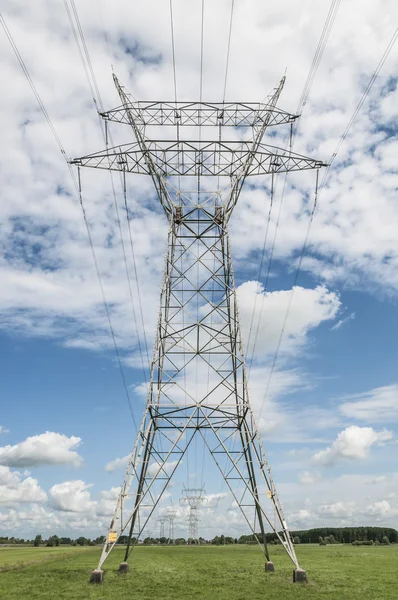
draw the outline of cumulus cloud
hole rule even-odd
[[[350,517],[352,516],[356,508],[356,504],[355,501],[348,502],[344,502],[340,501],[335,503],[323,505],[319,507],[319,515],[323,516],[327,516],[335,518]]]
[[[377,432],[370,427],[366,427],[350,426],[338,434],[337,438],[330,447],[317,453],[313,456],[313,461],[318,464],[326,466],[332,466],[345,460],[366,459],[372,446],[379,445],[391,440],[393,436],[391,431],[385,430]]]
[[[101,491],[101,498],[97,506],[97,514],[104,516],[110,516],[113,514],[116,504],[118,498],[120,493],[121,487],[114,487],[109,490]]]
[[[385,422],[389,423],[398,421],[398,383],[375,388],[365,392],[344,397],[342,402],[339,407],[341,414],[346,417],[369,422]]]
[[[312,484],[318,481],[322,478],[321,474],[317,472],[313,472],[305,471],[303,472],[298,474],[298,479],[301,484],[308,485]]]
[[[356,316],[355,312],[352,312],[351,314],[343,319],[338,319],[340,320],[329,329],[332,331],[334,331],[340,329],[344,323],[346,323],[351,320],[355,319],[355,315]]]
[[[160,476],[164,476],[164,474],[170,474],[171,471],[175,468],[178,463],[178,461],[166,461],[162,467],[162,469],[160,473]],[[161,464],[157,462],[152,462],[149,466],[147,470],[147,474],[151,477],[154,477],[158,471],[161,465]]]
[[[50,488],[49,493],[52,506],[58,510],[68,512],[84,512],[93,510],[96,506],[96,502],[92,501],[90,493],[91,484],[87,484],[81,480],[75,480],[71,481],[66,481],[60,484],[56,484]]]
[[[43,465],[63,465],[80,466],[83,461],[82,457],[73,449],[78,447],[81,442],[81,438],[74,436],[69,437],[63,434],[52,432],[46,432],[39,435],[29,437],[17,444],[0,447],[0,464],[12,467],[33,467]]]
[[[389,517],[398,516],[398,507],[392,507],[390,503],[386,500],[380,500],[382,501],[377,501],[372,504],[368,505],[366,509],[366,513],[371,516],[378,517]]]
[[[105,466],[105,471],[106,471],[110,473],[120,469],[126,469],[130,455],[126,455],[126,456],[120,458],[116,458],[115,460],[108,462]]]
[[[12,505],[16,503],[39,503],[47,501],[47,495],[41,488],[38,483],[37,479],[30,477],[24,477],[17,471],[11,471],[9,467],[3,466],[0,465],[0,504],[5,505]]]
[[[310,331],[319,326],[322,322],[334,319],[340,310],[341,304],[339,297],[335,292],[331,292],[324,286],[318,286],[314,289],[297,286],[292,290],[282,290],[271,292],[266,292],[261,284],[256,281],[250,281],[240,285],[237,289],[239,308],[244,340],[246,344],[246,355],[250,358],[254,349],[255,357],[264,359],[276,349],[288,305],[293,291],[293,295],[281,350],[285,353],[295,353],[308,339],[307,337]],[[249,342],[249,334],[253,317],[254,330],[258,335],[253,333]]]

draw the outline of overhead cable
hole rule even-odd
[[[341,0],[332,0],[309,72],[306,79],[296,112],[299,116],[295,123],[295,126],[291,125],[289,136],[289,152],[293,151],[294,138],[297,133],[302,113],[306,104],[318,69],[332,28],[340,5]],[[248,375],[250,375],[251,370],[262,320],[265,297],[268,287],[268,282],[272,264],[279,225],[285,193],[287,181],[287,172],[283,180],[283,186],[280,200],[279,207],[269,259],[265,283],[263,287],[261,307],[259,313],[257,324],[255,337],[251,353],[251,357],[248,362],[249,367],[248,371]],[[263,258],[260,262],[259,273],[256,281],[261,281],[264,261]],[[263,246],[263,255],[268,235],[268,230],[270,215],[269,216]],[[256,306],[257,296],[256,296],[251,319],[253,322]],[[249,334],[248,347],[251,339],[251,325]]]
[[[137,272],[130,222],[127,210],[126,217],[128,224],[130,243],[136,280],[137,294],[139,300],[139,304],[144,341],[144,347],[148,364],[145,366],[141,341],[139,333],[138,324],[133,298],[130,273],[128,267],[126,250],[121,226],[121,222],[112,172],[109,171],[113,195],[116,216],[125,268],[133,319],[137,334],[137,342],[145,384],[148,391],[147,372],[147,368],[150,370],[150,363],[148,347],[146,336],[139,282]],[[80,39],[80,44],[79,42],[72,16],[69,9],[67,0],[64,0],[64,3],[81,60],[92,95],[94,104],[98,113],[97,100],[97,97],[102,113],[104,108],[96,77],[92,65],[84,34],[74,0],[69,0],[76,23]],[[104,131],[102,125],[102,118],[98,114],[100,122],[101,130],[106,145],[108,148],[108,139],[113,143],[112,137],[106,122]],[[126,196],[125,181],[120,173],[122,188],[124,192],[125,206],[126,204]],[[81,45],[84,51],[84,57],[80,46]]]
[[[110,331],[122,381],[128,404],[135,428],[137,429],[137,426],[133,411],[119,351],[117,344],[115,335],[111,320],[109,308],[105,294],[101,276],[99,270],[93,242],[81,192],[80,172],[77,180],[66,152],[34,83],[2,14],[0,12],[0,22],[3,28],[17,59],[34,95],[42,113],[45,118],[50,129],[62,155],[66,163],[73,182],[82,212],[98,281]]]
[[[224,79],[223,96],[223,103],[225,102],[227,83],[229,65],[230,49],[231,45],[232,29],[234,9],[235,0],[231,0],[231,5],[230,20],[228,38],[227,52],[226,61],[225,75]]]
[[[323,177],[316,194],[308,225],[304,242],[297,267],[292,288],[290,294],[281,332],[272,364],[270,373],[260,412],[261,416],[265,401],[270,385],[272,376],[275,368],[291,306],[295,288],[297,284],[298,279],[309,238],[312,223],[320,194],[327,180],[328,175],[330,172],[330,165],[332,164],[357,117],[362,106],[380,72],[398,37],[398,27],[389,42],[377,66],[371,77],[365,90],[346,127],[328,164],[328,168]]]

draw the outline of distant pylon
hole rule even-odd
[[[159,537],[164,539],[165,535],[165,523],[167,519],[168,518],[164,516],[158,518],[158,521],[160,525],[160,533]]]
[[[131,127],[135,140],[128,144],[116,146],[73,160],[78,167],[80,198],[82,202],[81,166],[120,171],[123,184],[123,196],[127,219],[132,218],[128,206],[126,177],[130,173],[150,175],[169,224],[169,231],[158,322],[147,404],[99,562],[93,580],[98,581],[98,572],[122,533],[128,531],[125,562],[132,551],[132,540],[139,538],[175,472],[196,436],[207,449],[248,525],[270,563],[265,531],[274,532],[296,568],[296,580],[304,579],[296,554],[250,403],[228,228],[230,219],[247,177],[271,174],[270,196],[273,197],[274,176],[281,173],[324,167],[321,161],[264,143],[264,135],[269,128],[286,124],[292,125],[297,117],[276,107],[284,85],[285,77],[264,103],[134,101],[114,75],[114,81],[122,105],[101,115],[105,122],[106,140],[109,122],[123,123]],[[156,140],[147,136],[153,125],[156,131]],[[235,132],[226,139],[222,132],[229,128]],[[167,133],[159,140],[161,126],[167,126]],[[255,216],[244,213],[248,221]],[[192,132],[195,127],[199,134],[195,137]]]
[[[167,542],[169,544],[175,544],[175,540],[174,523],[176,516],[176,511],[175,509],[169,508],[166,513],[166,518],[168,519],[169,523],[169,534]]]
[[[183,495],[179,502],[182,504],[188,505],[189,509],[188,518],[188,527],[189,533],[187,541],[187,544],[199,544],[198,525],[199,520],[198,511],[199,507],[208,500],[204,497],[205,491],[203,488],[184,488],[182,491]]]

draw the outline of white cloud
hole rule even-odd
[[[0,464],[12,467],[30,467],[42,465],[67,465],[78,466],[82,464],[83,458],[73,449],[78,447],[81,442],[81,438],[74,436],[69,437],[63,434],[52,432],[46,432],[42,434],[28,437],[24,441],[17,444],[0,447]]]
[[[97,510],[97,514],[104,516],[110,516],[113,514],[116,504],[118,498],[120,493],[121,487],[114,487],[109,490],[101,491],[101,498],[98,503]]]
[[[104,470],[110,473],[120,469],[126,469],[127,467],[128,462],[130,458],[130,454],[120,458],[116,458],[116,459],[107,463]]]
[[[346,400],[338,407],[343,416],[373,423],[382,422],[389,423],[398,421],[398,384],[393,384],[385,386],[379,387],[363,393],[343,397],[341,400]]]
[[[61,511],[82,513],[94,510],[97,503],[91,500],[90,492],[91,484],[87,484],[83,481],[79,480],[74,480],[72,481],[68,481],[52,486],[49,491],[52,506],[56,509]]]
[[[1,97],[0,125],[7,152],[0,188],[0,242],[5,250],[0,258],[0,327],[26,335],[55,337],[71,348],[103,349],[111,344],[82,218],[74,199],[56,188],[72,191],[68,173],[10,47],[4,39],[4,71],[9,87]],[[395,231],[398,219],[395,133],[377,131],[381,124],[395,123],[398,92],[394,84],[398,65],[391,54],[341,151],[319,201],[303,267],[325,281],[365,290],[377,285],[377,294],[398,292],[398,257]],[[398,6],[391,1],[377,0],[365,3],[342,3],[303,115],[296,149],[328,160],[391,34],[391,23],[398,19]],[[280,105],[295,111],[327,11],[318,1],[273,3],[243,0],[236,4],[230,60],[227,99],[258,100],[277,82],[288,64],[288,76]],[[4,14],[70,156],[82,154],[103,148],[95,111],[88,106],[90,95],[65,14],[55,3],[12,1],[5,2]],[[173,97],[171,46],[167,3],[140,2],[133,19],[125,19],[125,2],[114,0],[111,5],[101,2],[103,15],[80,3],[80,16],[106,109],[117,105],[103,30],[104,22],[113,64],[122,81],[140,98]],[[136,366],[137,328],[131,318],[131,309],[108,174],[83,172],[84,198],[118,344]],[[151,183],[145,178],[129,177],[132,193],[132,229],[148,339],[152,339],[166,242],[166,222],[153,198]],[[305,373],[286,367],[276,370],[260,422],[262,431],[297,439],[309,423],[318,433],[317,418],[324,429],[340,417],[320,407],[310,407],[299,420],[293,407],[275,403],[285,393],[307,389],[312,383]],[[231,222],[231,237],[240,277],[257,279],[258,265],[252,254],[262,250],[269,198],[265,182],[252,179],[253,187],[244,189]],[[282,358],[297,356],[311,340],[311,333],[319,325],[339,317],[339,297],[328,288],[296,288],[281,354]],[[313,183],[313,174],[289,175],[279,222],[274,258],[293,270],[303,242],[309,215],[308,191]],[[178,96],[189,100],[198,96],[199,2],[187,13],[184,1],[175,0]],[[228,31],[224,2],[215,4],[205,15],[204,98],[221,99]],[[267,307],[259,341],[257,360],[262,361],[272,354],[290,290],[265,294],[253,281],[241,286],[241,311],[247,338],[247,325],[254,296]],[[345,409],[356,419],[372,412],[372,405],[359,406],[370,398],[345,400]],[[252,396],[256,409],[263,405],[264,373],[253,369],[251,383],[258,385]],[[66,462],[51,459],[51,464],[78,464],[81,459],[72,447],[62,452]],[[275,231],[281,191],[280,177],[270,225],[270,240]],[[395,415],[394,404],[379,404],[373,415]],[[7,464],[24,465],[19,449]],[[136,51],[127,54],[120,41],[129,40]],[[50,450],[39,457],[39,464],[48,464]],[[115,134],[128,137],[129,131],[120,126]],[[160,56],[158,65],[141,58]],[[128,248],[128,231],[123,219],[123,235]],[[133,284],[134,307],[139,310],[136,291]],[[391,85],[380,94],[389,76]],[[274,60],[258,60],[272,54]]]
[[[238,301],[244,341],[246,345],[246,356],[251,357],[256,340],[255,357],[263,359],[275,352],[291,295],[293,290],[282,290],[271,292],[266,292],[261,284],[256,281],[248,281],[237,288]],[[308,333],[317,327],[323,322],[335,318],[342,305],[337,294],[322,286],[311,289],[295,286],[281,349],[281,354],[285,353],[290,354],[295,353],[308,341]],[[252,321],[252,315],[254,315],[251,338],[249,342],[249,334]]]
[[[175,468],[178,463],[178,461],[166,461],[162,467],[162,471],[160,472],[160,476],[161,476],[165,474],[170,474],[171,471]],[[153,477],[155,476],[159,469],[161,465],[157,462],[152,462],[148,467],[147,472],[148,476]]]
[[[329,329],[332,331],[334,331],[340,329],[343,324],[346,323],[351,320],[355,319],[356,314],[354,313],[356,312],[352,312],[351,314],[343,319],[341,319],[334,325]]]
[[[355,501],[345,502],[340,501],[335,503],[323,505],[319,507],[319,512],[318,510],[320,516],[328,516],[334,518],[351,517],[356,509],[356,505]]]
[[[47,495],[40,487],[37,480],[31,477],[22,478],[21,474],[17,471],[11,471],[8,467],[0,465],[0,504],[5,505],[11,505],[22,502],[25,503],[39,503],[47,501]]]
[[[207,494],[204,496],[206,500],[206,507],[210,508],[215,507],[217,508],[221,499],[227,498],[227,494],[223,492],[218,492],[220,493]]]
[[[380,517],[387,517],[398,516],[398,507],[392,507],[390,503],[386,500],[381,500],[367,506],[366,513],[371,516]]]
[[[8,148],[1,188],[2,243],[7,250],[0,261],[2,326],[29,335],[52,335],[68,346],[98,349],[111,345],[80,209],[70,195],[69,174],[11,50],[5,42],[4,67],[9,85],[8,94],[1,99],[1,132]],[[357,124],[343,146],[340,157],[351,159],[336,165],[318,206],[308,249],[317,253],[302,265],[328,281],[360,273],[359,286],[377,281],[383,288],[398,289],[398,263],[394,225],[397,221],[394,175],[394,143],[373,124],[392,120],[397,92],[390,86],[376,106],[364,106]],[[288,63],[288,76],[280,105],[295,111],[326,13],[315,0],[301,8],[293,2],[272,9],[252,0],[243,0],[236,9],[229,66],[228,99],[261,99],[281,77]],[[27,10],[22,0],[7,3],[4,13],[27,65],[70,156],[101,149],[104,145],[73,37],[64,12],[39,0],[34,12]],[[339,8],[346,18],[336,21],[303,115],[296,148],[328,160],[363,89],[363,81],[373,72],[375,57],[381,55],[390,29],[383,18],[385,2],[378,0],[360,11],[351,5]],[[134,19],[124,19],[124,2],[115,0],[112,11],[103,3],[103,18],[81,6],[79,12],[104,105],[109,108],[119,103],[112,83],[108,47],[112,56],[112,64],[122,80],[140,99],[173,96],[171,44],[166,4],[157,2],[157,10],[142,2]],[[119,346],[130,352],[137,349],[137,328],[133,323],[118,230],[108,174],[88,171],[83,173],[86,208]],[[147,178],[130,177],[132,225],[147,335],[153,333],[166,239],[166,220],[154,204],[151,183]],[[308,221],[308,191],[314,177],[305,173],[288,177],[274,257],[291,267],[302,245]],[[262,247],[268,210],[265,183],[252,178],[253,187],[244,190],[231,223],[235,255],[247,264]],[[183,3],[176,2],[175,15],[179,98],[197,98],[199,74],[197,47],[191,41],[199,37],[197,7],[187,15]],[[221,99],[228,30],[223,2],[205,14],[204,98]],[[346,31],[353,13],[360,31],[368,31],[367,41]],[[394,75],[397,66],[389,59],[382,73]],[[128,128],[114,128],[118,139],[131,135]],[[272,211],[270,237],[274,234],[278,210]],[[298,340],[303,332],[299,327],[285,346]],[[374,88],[377,97],[386,79],[382,76]],[[128,231],[123,219],[123,235],[128,249]],[[300,318],[293,306],[292,318],[299,326]],[[257,60],[271,52],[275,61]],[[287,300],[284,289],[274,302]],[[125,52],[128,39],[135,51]],[[388,5],[393,20],[397,7]],[[280,187],[275,198],[275,208],[280,199]],[[139,310],[133,281],[135,309]],[[276,130],[278,143],[285,136]],[[106,22],[107,44],[102,34]]]
[[[338,434],[337,438],[330,447],[317,453],[313,456],[313,462],[326,466],[332,466],[344,460],[350,460],[365,459],[368,455],[370,450],[373,445],[379,445],[392,439],[393,435],[390,431],[385,430],[378,432],[374,431],[371,427],[366,427],[350,426]]]
[[[9,430],[0,425],[0,434],[5,434],[9,433]]]
[[[302,484],[309,485],[314,483],[318,481],[322,478],[321,474],[317,472],[313,472],[305,471],[298,475],[299,482]]]

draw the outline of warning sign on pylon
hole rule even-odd
[[[110,531],[108,534],[108,541],[109,543],[113,543],[116,542],[117,538],[117,532],[113,531]]]

